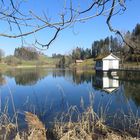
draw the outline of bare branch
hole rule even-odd
[[[17,35],[12,35],[4,34],[0,34],[0,36],[11,38],[17,38],[25,36],[27,36],[34,33],[39,31],[47,27],[45,24],[44,26],[42,26],[30,32],[25,33]]]
[[[48,43],[44,45],[40,43],[36,40],[36,42],[34,42],[41,46],[43,47],[47,47],[47,49],[48,49],[50,45],[56,38],[61,29],[59,28],[58,28],[55,33],[53,37]]]
[[[107,24],[110,30],[111,31],[119,35],[123,41],[123,43],[124,41],[126,45],[129,46],[130,50],[134,49],[133,48],[133,46],[127,42],[124,38],[124,37],[120,31],[116,29],[115,29],[112,27],[110,21],[111,23],[111,19],[113,15],[114,9],[115,4],[116,0],[113,0],[112,4],[111,8],[112,7],[110,11],[109,15],[106,21]],[[124,5],[124,11],[126,9]],[[123,6],[122,3],[121,6]]]
[[[88,20],[92,19],[98,16],[106,15],[107,17],[106,22],[109,28],[109,30],[115,33],[120,35],[123,40],[124,41],[125,41],[122,34],[117,30],[112,27],[111,22],[112,17],[118,14],[122,11],[125,11],[126,7],[125,6],[125,0],[92,0],[92,2],[87,8],[79,10],[78,6],[76,7],[74,2],[72,0],[66,1],[64,1],[64,3],[61,14],[56,18],[55,22],[49,18],[48,17],[44,11],[43,13],[43,17],[41,16],[37,13],[33,12],[34,10],[29,9],[28,15],[23,14],[22,11],[20,13],[20,6],[23,1],[24,0],[17,0],[18,4],[17,2],[16,4],[14,0],[8,0],[8,4],[4,1],[6,0],[1,0],[0,6],[0,20],[4,22],[8,22],[9,27],[11,32],[16,30],[14,25],[16,25],[19,31],[19,34],[14,34],[4,33],[0,33],[0,36],[11,38],[15,38],[24,37],[34,34],[44,29],[47,29],[56,30],[53,35],[52,37],[47,43],[43,44],[36,39],[35,44],[40,45],[43,47],[49,48],[49,47],[52,43],[57,37],[59,32],[73,25],[78,22],[84,22]],[[24,32],[23,32],[25,27],[26,28],[28,27],[30,31]]]

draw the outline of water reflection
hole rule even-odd
[[[97,89],[103,90],[104,91],[108,93],[111,93],[115,91],[119,88],[119,79],[118,81],[119,77],[116,75],[112,75],[114,76],[109,77],[107,73],[101,73],[103,74],[98,73],[95,77],[93,81],[93,86]]]
[[[75,105],[80,109],[80,101],[82,96],[85,107],[89,105],[89,88],[95,95],[94,108],[97,113],[99,109],[98,109],[102,101],[102,106],[105,107],[105,104],[108,104],[108,100],[111,99],[112,104],[109,106],[110,114],[115,114],[117,110],[123,110],[124,112],[128,112],[128,103],[134,112],[136,112],[140,105],[140,82],[138,77],[139,73],[131,73],[121,72],[116,75],[110,76],[107,74],[100,73],[96,73],[93,71],[87,71],[63,69],[35,69],[13,69],[6,72],[0,75],[0,83],[4,83],[1,77],[6,78],[7,83],[14,93],[13,96],[16,108],[19,110],[26,110],[35,112],[39,115],[44,116],[45,120],[52,121],[52,118],[57,114],[66,110],[68,106]],[[9,96],[7,87],[3,86],[3,90],[4,94],[2,96],[2,102]],[[17,85],[25,85],[23,86],[19,86]],[[111,94],[105,94],[109,92]],[[136,76],[135,80],[131,80],[135,78]]]
[[[140,81],[140,77],[139,72],[132,72],[128,71],[124,72],[119,72],[117,75],[109,76],[105,73],[96,73],[93,71],[88,72],[90,71],[75,70],[71,70],[67,69],[68,70],[60,69],[51,69],[47,70],[45,69],[41,69],[37,68],[39,69],[13,69],[0,74],[0,84],[2,85],[6,83],[6,81],[3,75],[5,75],[9,77],[14,78],[17,85],[34,85],[40,80],[52,74],[53,78],[57,78],[61,77],[64,78],[70,82],[71,82],[77,85],[85,83],[91,83],[92,87],[97,90],[101,90],[106,92],[107,93],[111,93],[119,89],[120,86],[123,85],[125,90],[126,97],[130,98],[130,94],[132,93],[134,95],[138,94],[140,91],[140,85],[139,87]]]
[[[72,74],[73,74],[73,82],[77,84],[77,85],[80,84],[85,83],[83,82],[90,83],[91,83],[93,74],[95,73],[86,71],[78,70],[74,70]]]
[[[119,79],[119,80],[121,84],[122,85],[124,90],[123,93],[126,98],[126,100],[131,101],[133,101],[137,107],[140,106],[140,75],[139,71],[121,71],[118,73]]]
[[[124,93],[125,95],[128,100],[133,100],[136,105],[139,106],[140,106],[140,85],[138,82],[137,84],[129,81],[130,82],[124,82],[124,90],[125,88]]]
[[[23,86],[28,85],[33,85],[35,84],[40,80],[46,76],[47,76],[47,70],[46,72],[43,68],[42,70],[38,68],[34,69],[14,69],[6,71],[5,74],[6,75],[10,77],[14,77],[15,81],[17,85],[25,85]]]
[[[123,81],[130,81],[140,83],[140,71],[121,71],[119,72],[118,73],[119,79]]]
[[[3,77],[2,73],[0,73],[0,85],[5,85],[6,84],[6,80],[4,76]]]

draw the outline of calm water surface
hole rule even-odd
[[[117,113],[122,112],[125,114],[132,113],[135,115],[140,116],[140,76],[139,72],[120,72],[114,76],[109,76],[105,74],[98,74],[94,72],[73,70],[53,69],[34,69],[15,69],[9,70],[0,74],[0,110],[2,113],[8,104],[8,111],[11,117],[13,113],[13,102],[16,109],[19,113],[20,118],[22,121],[22,115],[24,111],[28,111],[35,112],[40,118],[40,119],[46,123],[53,122],[54,118],[59,114],[66,111],[70,106],[76,105],[80,112],[82,111],[81,100],[85,107],[85,108],[89,106],[91,102],[91,95],[92,93],[94,111],[100,115],[102,114],[101,111],[107,116],[111,118],[113,116]]]

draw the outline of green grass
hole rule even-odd
[[[42,55],[40,55],[38,60],[21,60],[17,58],[16,59],[17,62],[13,61],[16,63],[14,64],[9,64],[9,65],[5,63],[0,63],[0,69],[12,67],[31,67],[40,66],[51,67],[55,67],[56,63],[60,60],[53,58]]]
[[[95,60],[94,62],[93,58],[89,58],[91,59],[87,59],[83,61],[83,62],[79,64],[74,63],[70,66],[73,67],[81,69],[93,69],[95,65]]]
[[[0,63],[0,71],[2,71],[6,70],[9,66],[5,63]]]
[[[56,65],[57,62],[58,64],[59,59],[57,58],[48,57],[44,56],[41,56],[39,59],[39,61],[42,61],[47,63],[48,64],[52,65]]]
[[[84,62],[80,65],[83,66],[87,66],[85,65],[92,66],[92,68],[95,64],[95,60],[94,62],[93,58],[89,59],[84,60]]]
[[[140,65],[140,62],[138,65],[137,62],[125,62],[124,65],[127,66],[136,66]]]
[[[140,63],[134,62],[124,62],[123,66],[121,63],[120,66],[120,67],[128,69],[140,69]]]

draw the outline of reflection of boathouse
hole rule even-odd
[[[111,53],[112,54],[99,56],[94,60],[96,60],[96,64],[95,68],[96,70],[107,71],[111,69],[119,69],[119,58]]]
[[[107,74],[102,75],[104,76],[96,76],[95,79],[94,83],[93,83],[95,88],[103,90],[109,93],[111,93],[116,90],[118,89],[119,85],[119,80],[117,80],[118,78],[118,76],[115,76],[111,78],[108,77]]]

